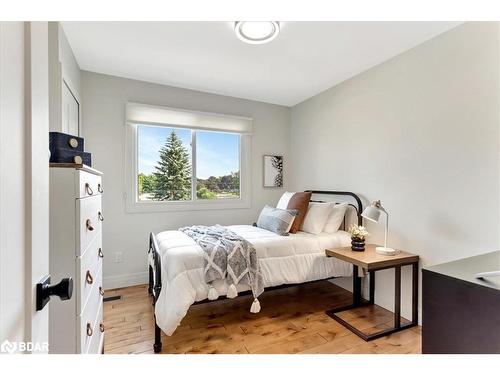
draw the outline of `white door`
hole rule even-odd
[[[49,204],[48,135],[49,127],[48,112],[48,22],[0,22],[0,317],[0,350],[6,352],[48,352],[48,305],[39,312],[36,308],[36,284],[49,273]]]

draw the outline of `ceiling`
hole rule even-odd
[[[234,34],[232,22],[63,22],[62,25],[81,69],[90,71],[196,90],[288,106],[292,106],[458,25],[456,22],[281,22],[281,33],[274,41],[263,45],[251,45],[241,42]]]

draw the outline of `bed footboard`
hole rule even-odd
[[[148,253],[151,258],[152,262],[149,266],[149,280],[148,293],[152,296],[153,302],[152,302],[154,307],[160,295],[162,286],[161,275],[161,259],[158,245],[156,239],[155,234],[151,232],[149,240],[149,246]],[[159,353],[162,348],[161,334],[161,330],[156,322],[156,314],[155,316],[155,339],[153,347],[155,353]]]

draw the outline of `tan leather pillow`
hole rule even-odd
[[[293,209],[298,210],[298,214],[295,219],[290,229],[289,233],[295,233],[301,229],[309,204],[311,197],[311,192],[297,192],[293,193],[289,192],[285,192],[280,199],[277,205],[277,208],[282,209],[286,209],[288,210]]]

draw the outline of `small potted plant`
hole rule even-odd
[[[348,232],[350,233],[351,237],[351,247],[353,251],[364,251],[365,249],[365,239],[369,234],[365,227],[352,224],[349,229]]]

